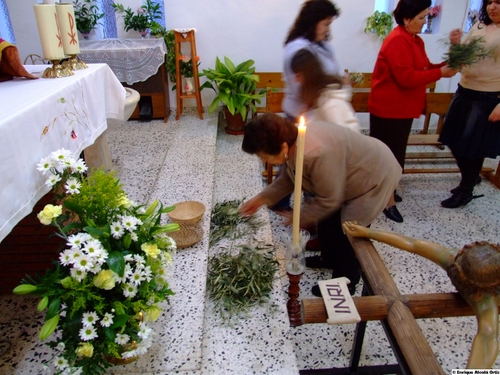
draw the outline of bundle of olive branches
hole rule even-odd
[[[239,208],[243,202],[243,200],[233,200],[217,203],[212,210],[211,217],[209,242],[209,246],[212,246],[224,238],[229,238],[233,239],[241,238],[247,235],[252,234],[265,223],[253,216],[242,216],[239,212]]]
[[[468,42],[455,44],[450,44],[448,52],[444,54],[443,57],[448,66],[454,69],[459,69],[463,67],[472,65],[478,62],[479,60],[492,55],[494,50],[487,49],[484,45],[484,38],[480,37],[473,37]]]

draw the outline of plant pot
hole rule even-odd
[[[84,39],[87,40],[88,40],[91,32],[91,30],[85,30],[80,32]]]
[[[244,134],[245,124],[246,126],[246,120],[243,120],[241,114],[235,112],[233,116],[225,105],[223,109],[226,120],[226,126],[225,130],[227,134],[235,135],[239,135]],[[248,111],[247,113],[247,119],[248,117]]]
[[[142,38],[143,39],[144,39],[148,36],[149,32],[149,29],[143,29],[145,30],[140,30],[138,31]]]

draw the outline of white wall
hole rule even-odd
[[[282,71],[282,54],[283,42],[298,12],[303,0],[220,0],[216,1],[198,0],[169,0],[165,2],[166,24],[168,29],[179,28],[196,28],[196,47],[201,60],[200,69],[214,66],[216,57],[227,56],[236,63],[249,59],[255,60],[256,71]],[[342,68],[351,71],[372,71],[381,42],[363,32],[366,18],[373,13],[375,0],[333,0],[341,10],[341,16],[332,23],[332,45]],[[20,54],[22,59],[30,53],[42,53],[32,6],[37,0],[7,0]],[[451,29],[462,26],[466,14],[467,0],[442,0],[443,10],[438,20],[437,33],[432,35],[422,34],[429,57],[433,62],[440,62],[446,47],[441,38],[446,38]],[[458,77],[453,79],[444,79],[438,82],[438,91],[454,91]],[[135,9],[142,4],[142,0],[121,0],[122,5]],[[213,96],[207,89],[202,92],[204,106],[209,105]],[[140,37],[131,32],[125,34],[119,27],[119,37]],[[171,93],[171,106],[176,106],[175,94]],[[186,101],[185,106],[196,105]]]

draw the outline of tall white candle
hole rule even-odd
[[[73,3],[56,3],[56,9],[62,38],[64,53],[67,55],[75,55],[80,53],[80,50],[77,32],[74,12]]]
[[[304,148],[306,129],[304,119],[301,115],[298,130],[298,134],[296,144],[296,156],[295,175],[294,198],[293,221],[293,233],[292,240],[294,245],[299,245],[300,214],[301,199],[302,193],[302,182],[303,168]]]
[[[49,60],[60,60],[65,57],[64,53],[63,46],[55,5],[47,4],[35,4],[34,8],[36,20],[44,57]]]

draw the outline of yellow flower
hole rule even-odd
[[[120,200],[119,205],[124,207],[125,208],[130,208],[132,205],[131,201],[130,201],[126,195],[122,195],[120,198]]]
[[[150,321],[156,321],[159,317],[161,315],[162,309],[156,306],[149,306],[151,307],[147,307],[144,312],[144,320],[145,322]]]
[[[43,210],[39,212],[37,216],[41,223],[45,225],[48,225],[52,223],[52,220],[62,214],[62,206],[58,205],[59,206],[55,206],[51,204],[49,204],[45,206]]]
[[[88,343],[79,343],[77,349],[76,347],[75,354],[79,357],[89,357],[89,358],[93,356],[93,353],[94,349],[92,344],[87,342]]]
[[[149,256],[153,258],[158,258],[156,257],[160,254],[160,250],[158,247],[156,243],[145,243],[141,245],[141,249]]]
[[[114,272],[110,270],[101,270],[98,274],[94,280],[94,285],[99,288],[107,290],[110,290],[114,288],[115,284]]]

